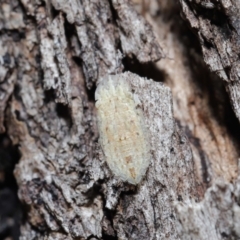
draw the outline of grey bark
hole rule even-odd
[[[175,0],[149,1],[146,5],[134,0],[134,6],[128,0],[83,0],[79,1],[71,0],[31,1],[3,0],[0,5],[0,133],[6,132],[11,139],[13,145],[18,145],[21,156],[14,172],[19,188],[18,195],[26,209],[27,219],[21,226],[21,239],[204,239],[240,239],[240,186],[238,162],[240,138],[231,132],[231,123],[234,122],[234,131],[239,133],[239,125],[226,102],[229,101],[222,87],[221,76],[229,93],[235,114],[240,119],[238,91],[238,4],[225,1],[180,1],[183,13],[199,36],[203,56],[192,42],[189,28],[185,28],[187,22],[180,19],[178,15],[179,10]],[[108,74],[120,74],[128,68],[138,74],[125,74],[133,92],[138,96],[150,138],[151,162],[145,177],[139,185],[133,186],[116,178],[108,167],[98,141],[94,95],[96,84],[101,77]],[[214,22],[215,15],[206,15],[202,9],[218,14],[224,13],[222,26]],[[234,119],[230,124],[223,120],[225,116]],[[204,78],[208,80],[203,88],[201,82]],[[131,61],[135,61],[137,68],[131,67]],[[137,11],[145,14],[148,23]],[[154,80],[143,78],[138,75],[146,75]],[[217,113],[212,110],[212,105],[216,104]],[[153,62],[164,57],[161,61],[154,65]],[[212,73],[209,72],[204,62],[208,64]],[[189,40],[183,38],[184,33]]]
[[[196,31],[199,38],[204,60],[211,70],[217,74],[224,81],[232,103],[234,111],[240,121],[240,110],[239,103],[240,105],[239,86],[239,56],[240,24],[239,20],[240,2],[236,1],[223,0],[217,1],[213,0],[201,1],[197,0],[193,1],[188,1],[182,0],[180,1],[184,15],[189,22],[192,28]]]

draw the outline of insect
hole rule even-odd
[[[145,174],[150,161],[149,152],[148,136],[146,127],[144,123],[144,119],[142,109],[138,108],[136,98],[132,92],[129,84],[127,80],[127,76],[131,76],[130,72],[121,74],[115,75],[109,75],[103,78],[97,87],[95,95],[96,103],[99,134],[99,141],[104,153],[105,159],[110,169],[114,175],[132,184],[138,184],[142,179]]]

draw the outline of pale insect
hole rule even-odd
[[[104,153],[105,159],[111,171],[119,178],[132,184],[138,184],[142,179],[145,174],[150,161],[149,152],[149,144],[148,137],[142,111],[137,106],[136,97],[134,97],[129,84],[126,79],[127,76],[132,76],[128,73],[124,74],[110,75],[103,78],[98,86],[95,94],[97,113],[98,125],[100,137],[99,140]]]

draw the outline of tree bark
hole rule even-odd
[[[224,0],[219,1],[157,0],[142,1],[114,0],[47,0],[43,1],[13,0],[3,0],[0,4],[0,130],[1,134],[0,149],[2,153],[0,169],[0,196],[4,196],[3,187],[7,182],[7,161],[11,165],[10,172],[18,159],[14,172],[18,187],[18,196],[21,202],[21,212],[25,217],[4,212],[0,205],[0,234],[9,229],[14,230],[21,218],[20,239],[210,239],[240,239],[240,181],[239,166],[240,120],[238,71],[239,39],[239,4]],[[114,74],[119,81],[126,79],[136,99],[138,107],[142,110],[150,148],[150,164],[141,182],[136,185],[129,184],[113,174],[105,159],[105,154],[99,142],[94,93],[100,79]],[[12,219],[13,223],[6,220]]]

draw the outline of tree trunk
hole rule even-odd
[[[0,205],[0,237],[18,239],[18,229],[20,224],[20,240],[39,239],[229,239],[240,239],[240,184],[239,161],[240,128],[239,51],[240,8],[239,1],[217,0],[148,0],[44,0],[1,0],[0,5]],[[136,113],[133,123],[140,122],[144,130],[143,141],[147,142],[146,158],[136,160],[134,171],[138,171],[144,165],[147,170],[142,172],[141,181],[134,184],[115,174],[114,166],[119,167],[117,161],[112,168],[108,155],[99,138],[109,139],[100,128],[95,92],[106,79],[118,82],[125,82],[130,90],[125,95],[135,104],[132,113]],[[130,117],[120,107],[115,112],[106,104],[114,137],[124,135]],[[144,153],[145,145],[138,151],[133,146],[140,138],[135,138],[131,135],[129,141],[123,140],[124,152],[115,149],[121,160],[126,152],[133,156]],[[122,105],[117,95],[112,99],[114,108],[127,105],[125,98]],[[110,97],[110,89],[106,87],[105,94]],[[16,190],[22,205],[15,197]],[[126,127],[119,131],[121,124]]]

